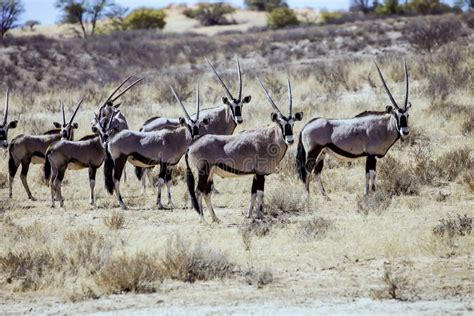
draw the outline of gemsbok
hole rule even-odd
[[[165,129],[157,131],[147,132],[136,132],[128,130],[122,131],[111,138],[106,148],[106,157],[104,168],[105,184],[108,192],[111,194],[115,191],[116,198],[122,209],[127,208],[121,196],[119,186],[122,173],[125,164],[128,160],[132,165],[144,168],[153,167],[160,164],[160,169],[159,178],[157,182],[157,205],[158,209],[164,209],[161,200],[161,190],[162,186],[165,182],[168,167],[176,165],[187,150],[188,146],[199,134],[200,127],[208,123],[207,118],[201,119],[199,113],[200,102],[199,95],[199,88],[197,88],[196,95],[196,117],[193,119],[188,113],[185,107],[172,88],[171,89],[174,95],[183,110],[185,117],[179,119],[181,127],[169,130]],[[168,190],[168,203],[172,208],[171,194]]]
[[[4,148],[8,148],[8,133],[9,129],[13,129],[17,127],[18,120],[17,122],[16,120],[8,122],[9,97],[9,90],[7,87],[7,90],[5,98],[5,102],[3,118],[2,122],[0,124],[0,142],[2,143],[2,147]]]
[[[56,128],[41,135],[19,135],[13,139],[9,146],[9,159],[8,163],[9,173],[9,197],[12,198],[12,192],[13,180],[19,166],[22,166],[20,177],[21,180],[29,199],[35,201],[27,182],[27,176],[30,164],[43,164],[45,160],[45,154],[48,147],[52,144],[60,140],[61,138],[71,140],[73,139],[74,129],[78,129],[78,124],[73,122],[79,108],[83,101],[81,98],[69,120],[67,123],[63,105],[61,103],[62,123],[54,122],[53,123]]]
[[[52,207],[55,208],[55,199],[59,200],[60,206],[64,207],[64,201],[61,190],[61,185],[65,175],[66,169],[78,170],[88,168],[89,176],[90,195],[89,204],[94,205],[95,201],[94,194],[96,173],[97,169],[101,166],[105,158],[105,150],[104,145],[108,140],[111,131],[117,128],[112,126],[113,118],[119,115],[119,111],[116,111],[107,121],[99,119],[98,115],[95,114],[99,124],[99,129],[96,124],[95,134],[85,136],[77,141],[62,139],[55,143],[49,146],[45,156],[44,175],[46,180],[50,180],[51,195]]]
[[[213,221],[219,222],[212,205],[211,198],[211,191],[212,179],[214,174],[224,177],[247,175],[253,175],[253,181],[251,189],[251,199],[247,217],[251,217],[255,206],[258,219],[262,217],[263,205],[265,176],[275,172],[287,149],[294,141],[293,134],[293,127],[295,122],[303,119],[303,112],[292,113],[292,98],[291,85],[288,78],[289,115],[285,116],[278,108],[259,79],[257,78],[270,104],[276,112],[271,113],[271,120],[277,124],[267,127],[244,131],[236,135],[206,135],[199,138],[190,145],[186,155],[186,179],[193,206],[203,221],[202,197],[204,197]],[[195,189],[195,179],[190,164],[198,176],[198,183]],[[257,205],[254,204],[258,198]]]
[[[300,133],[296,161],[299,177],[305,184],[308,193],[310,176],[314,170],[321,194],[327,199],[327,195],[322,183],[321,174],[324,163],[324,156],[327,151],[334,154],[338,157],[349,159],[353,159],[366,156],[365,174],[366,172],[365,195],[369,193],[369,180],[372,184],[371,189],[375,192],[376,158],[382,158],[400,137],[404,138],[409,135],[408,114],[411,104],[408,100],[408,72],[406,62],[404,62],[405,80],[405,97],[403,107],[399,107],[392,95],[377,64],[375,65],[385,90],[393,106],[387,106],[386,111],[365,111],[351,119],[336,119],[316,118],[310,121],[305,125]]]
[[[206,61],[209,65],[223,89],[225,94],[222,98],[223,105],[217,107],[200,110],[200,117],[207,119],[209,123],[198,130],[200,135],[212,134],[221,135],[233,135],[237,125],[243,123],[242,109],[245,103],[250,103],[251,96],[242,97],[242,77],[240,64],[236,55],[235,59],[238,78],[238,90],[235,96],[231,94],[229,89],[222,79],[218,72],[206,57]],[[181,126],[179,119],[175,118],[154,117],[146,121],[139,130],[145,132],[155,131],[163,129],[172,129]],[[135,172],[137,176],[142,182],[142,194],[144,194],[146,185],[146,177],[152,184],[151,175],[151,169],[136,167]],[[172,183],[171,178],[171,169],[169,169],[165,179],[168,190],[170,189]],[[194,119],[197,113],[190,115]]]

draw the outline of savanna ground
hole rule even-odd
[[[121,109],[135,131],[148,118],[155,115],[175,117],[182,115],[168,90],[169,83],[192,104],[194,85],[199,78],[205,107],[219,104],[222,92],[203,60],[204,55],[213,60],[229,83],[235,87],[234,53],[240,57],[244,80],[244,95],[252,95],[252,102],[244,107],[244,123],[236,131],[270,124],[270,108],[254,78],[260,75],[283,109],[287,109],[285,78],[291,76],[295,109],[304,111],[304,121],[295,125],[296,134],[313,117],[349,118],[365,110],[382,110],[389,102],[372,64],[376,58],[397,100],[402,100],[403,83],[402,57],[406,57],[410,74],[410,138],[398,142],[378,165],[378,193],[363,198],[365,161],[342,162],[329,156],[322,176],[331,201],[318,195],[314,181],[309,199],[294,172],[295,144],[288,152],[279,172],[266,178],[266,216],[262,222],[244,219],[250,196],[251,177],[214,181],[220,193],[213,196],[216,212],[222,223],[212,225],[206,210],[206,223],[200,223],[197,213],[189,209],[181,165],[173,189],[175,210],[155,210],[155,196],[150,188],[144,197],[129,165],[127,183],[122,185],[122,192],[130,210],[122,211],[104,189],[101,171],[97,174],[97,208],[88,207],[87,171],[67,171],[63,187],[66,208],[50,208],[50,191],[43,181],[40,166],[31,166],[28,180],[38,202],[28,201],[17,174],[13,199],[7,199],[7,153],[1,154],[0,187],[1,236],[0,245],[0,298],[3,312],[21,313],[164,312],[170,313],[255,312],[307,313],[316,308],[321,312],[468,312],[473,310],[474,276],[474,237],[472,232],[474,176],[473,171],[473,32],[463,23],[451,42],[429,51],[418,51],[406,40],[417,18],[403,18],[275,31],[236,32],[206,36],[147,33],[140,32],[100,36],[87,42],[68,37],[60,39],[44,36],[10,38],[0,44],[2,86],[11,86],[10,118],[19,119],[19,127],[10,132],[9,139],[21,133],[39,133],[52,127],[52,120],[59,120],[59,100],[65,101],[69,110],[82,94],[87,98],[76,119],[80,126],[75,138],[89,133],[94,109],[120,79],[131,73],[146,75],[146,82],[125,96]],[[441,18],[459,24],[456,16]]]

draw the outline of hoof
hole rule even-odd
[[[166,208],[160,203],[156,205],[156,206],[158,210],[162,210]]]
[[[37,201],[37,199],[32,196],[31,196],[28,198],[32,201]]]

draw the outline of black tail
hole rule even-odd
[[[302,143],[302,132],[301,130],[299,137],[298,145],[297,149],[296,158],[296,166],[300,180],[306,183],[307,174],[306,165],[306,152]]]
[[[11,178],[15,178],[14,177],[16,173],[18,168],[17,167],[15,163],[15,161],[13,157],[12,158],[11,150],[9,153],[9,159],[8,164],[9,174]]]
[[[48,150],[45,155],[45,162],[43,170],[44,170],[44,179],[47,181],[49,181],[51,174],[51,165],[49,159],[50,150]]]
[[[106,190],[110,193],[108,194],[113,194],[114,190],[113,172],[114,168],[114,161],[112,158],[110,153],[106,147],[106,158],[104,164],[104,174],[105,184]]]
[[[187,152],[185,156],[186,168],[186,180],[188,191],[191,197],[192,204],[194,208],[198,213],[200,215],[202,215],[201,210],[199,210],[197,198],[195,192],[195,180],[192,172],[189,165],[188,157],[188,153]]]
[[[143,171],[144,171],[142,167],[135,167],[135,174],[138,180],[142,180],[143,175]]]

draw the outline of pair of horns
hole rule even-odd
[[[9,105],[8,100],[9,102],[9,88],[7,88],[5,99],[5,105],[4,109],[3,124],[1,125],[5,126],[7,124],[8,114],[8,109]]]
[[[257,80],[262,88],[269,102],[274,109],[282,116],[284,116],[283,114],[276,105],[275,103],[264,86],[260,79],[257,76]],[[293,116],[292,115],[292,92],[290,80],[291,79],[287,78],[288,88],[289,111],[289,117]]]
[[[110,101],[112,104],[125,93],[133,87],[144,79],[144,77],[142,77],[136,80],[123,90],[116,96],[115,95],[120,88],[133,77],[129,76],[119,85],[112,92],[108,97],[102,104],[99,109],[101,109],[106,106]]]
[[[181,106],[184,112],[187,119],[192,122],[197,122],[199,119],[200,98],[199,88],[199,84],[197,84],[196,87],[196,102],[195,106],[196,116],[196,120],[192,120],[188,112],[180,99],[177,95],[175,91],[171,85],[170,88],[177,101]]]
[[[76,107],[68,123],[69,125],[72,124],[73,121],[79,109],[84,100],[84,96],[79,102]],[[66,126],[66,119],[64,107],[64,105],[61,101],[61,108],[62,118],[63,126]]]
[[[105,124],[106,130],[110,129],[112,123],[116,116],[117,116],[121,113],[120,112],[118,109],[116,112],[115,110],[111,116],[110,115],[109,121]],[[98,114],[94,112],[95,117],[97,121],[102,128],[104,127],[101,122]]]
[[[205,57],[205,59],[210,66],[217,77],[224,90],[228,97],[232,100],[236,100],[240,102],[242,97],[242,81],[240,64],[237,56],[235,56],[236,65],[237,69],[239,85],[238,96],[238,98],[234,98],[230,92],[230,91],[214,67],[209,60]]]
[[[381,80],[385,89],[385,90],[389,97],[392,103],[395,108],[400,109],[400,108],[394,99],[384,79],[381,71],[376,62],[374,62]],[[406,61],[404,58],[404,62],[405,82],[405,95],[404,106],[404,110],[406,110],[408,105],[408,95],[409,91],[408,74]]]

